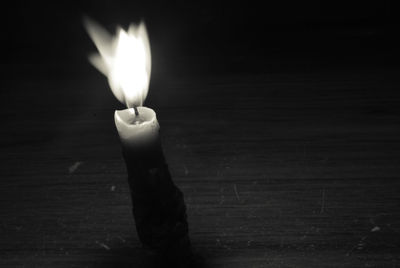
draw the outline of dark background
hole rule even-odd
[[[392,58],[397,49],[398,9],[394,1],[269,1],[265,2],[251,1],[235,1],[229,2],[203,1],[97,1],[67,2],[63,3],[35,1],[23,2],[16,1],[2,10],[2,42],[5,48],[2,62],[42,63],[83,65],[84,56],[93,48],[81,25],[81,19],[84,14],[91,16],[112,31],[120,24],[127,27],[131,21],[139,22],[142,17],[148,25],[154,56],[154,71],[176,70],[180,72],[188,71],[187,64],[192,62],[194,57],[202,60],[196,65],[199,71],[235,72],[240,71],[260,72],[285,68],[312,68],[310,61],[314,61],[318,68],[328,65],[325,61],[333,61],[342,68],[348,63],[359,64],[382,64],[386,61],[396,63]],[[299,62],[300,66],[286,63],[287,60]]]
[[[1,7],[1,35],[0,149],[0,267],[146,267],[152,265],[151,254],[140,247],[130,210],[130,201],[125,168],[113,119],[113,110],[125,108],[112,95],[105,78],[87,62],[87,55],[96,50],[82,26],[82,16],[88,15],[112,32],[117,26],[145,20],[149,32],[152,54],[152,78],[146,105],[155,110],[160,123],[164,150],[174,180],[185,194],[192,241],[195,249],[211,267],[393,267],[399,266],[400,200],[400,168],[399,19],[398,4],[393,1],[235,1],[67,1],[13,1]]]

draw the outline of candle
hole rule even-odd
[[[133,208],[133,213],[139,238],[144,246],[154,250],[162,260],[176,267],[189,267],[192,260],[185,204],[182,193],[173,182],[164,156],[159,135],[159,125],[154,110],[142,106],[147,95],[151,69],[151,58],[149,41],[146,28],[143,22],[138,25],[130,25],[127,32],[120,28],[116,37],[111,36],[107,31],[93,21],[86,19],[84,23],[89,35],[99,50],[99,54],[92,55],[88,58],[96,68],[107,76],[111,89],[117,99],[127,107],[127,109],[115,111],[114,115],[115,123],[120,139],[122,147],[122,153],[126,164]]]
[[[139,147],[145,147],[149,146],[157,140],[159,136],[159,125],[156,117],[156,113],[152,109],[145,107],[137,107],[137,115],[133,108],[117,111],[115,111],[114,117],[116,126],[122,145],[133,150],[137,149]]]

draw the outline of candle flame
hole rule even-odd
[[[148,92],[151,69],[151,56],[149,40],[146,27],[143,21],[138,25],[131,24],[127,32],[118,26],[116,36],[111,35],[97,23],[85,17],[84,24],[89,35],[100,53],[89,56],[89,61],[101,72],[108,78],[110,87],[113,93],[118,100],[129,108],[142,106]]]

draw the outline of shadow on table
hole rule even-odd
[[[151,250],[143,248],[133,248],[128,247],[124,248],[109,249],[107,253],[102,255],[100,261],[93,267],[104,268],[119,268],[130,267],[153,268],[164,268],[171,267],[178,268],[182,267],[201,268],[206,268],[210,267],[206,264],[204,252],[193,251],[193,256],[190,260],[186,261],[179,260],[173,259],[174,260],[168,259],[158,254]]]

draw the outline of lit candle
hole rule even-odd
[[[117,99],[127,107],[127,109],[115,111],[114,117],[117,130],[121,141],[123,155],[126,164],[136,227],[140,240],[145,246],[155,250],[163,257],[163,261],[174,261],[175,267],[187,265],[191,258],[190,242],[188,236],[188,226],[186,218],[186,209],[182,193],[172,181],[162,149],[159,134],[159,125],[155,113],[152,109],[142,106],[147,95],[151,69],[151,58],[149,41],[146,28],[143,22],[136,26],[131,24],[127,32],[119,28],[116,37],[111,36],[108,32],[91,20],[86,19],[85,24],[87,31],[98,49],[99,53],[88,57],[92,64],[107,77],[112,91]]]

